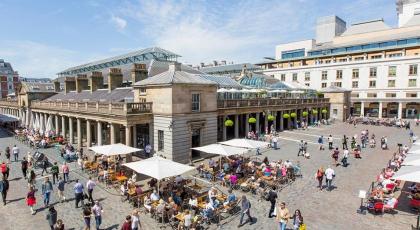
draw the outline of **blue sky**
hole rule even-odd
[[[163,0],[59,0],[55,1],[43,0],[0,0],[0,57],[11,62],[15,69],[24,77],[55,77],[55,73],[68,67],[120,54],[142,48],[157,46],[176,52],[182,56],[180,61],[193,64],[215,60],[224,60],[237,62],[256,62],[267,56],[273,57],[275,45],[286,42],[313,38],[316,18],[322,16],[336,14],[349,24],[370,19],[384,18],[385,22],[392,26],[397,24],[395,0],[236,0],[210,0],[206,1],[202,0]]]

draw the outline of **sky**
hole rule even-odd
[[[0,59],[10,62],[22,77],[43,77],[54,78],[56,73],[70,67],[144,48],[156,46],[172,51],[182,56],[180,62],[196,65],[202,62],[208,63],[214,60],[223,60],[236,63],[261,61],[265,57],[274,57],[275,46],[282,43],[315,38],[315,24],[318,17],[335,14],[345,20],[348,25],[362,21],[383,18],[388,25],[395,27],[397,23],[395,0],[224,0],[103,0],[36,0],[0,0]]]

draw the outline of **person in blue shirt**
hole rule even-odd
[[[226,200],[223,204],[225,206],[227,206],[232,203],[236,201],[236,196],[233,192],[232,189],[229,189],[228,193],[229,193]]]
[[[76,184],[74,185],[75,199],[75,206],[77,209],[80,201],[82,204],[82,206],[84,206],[83,195],[84,188],[82,183],[80,183],[78,179],[75,180]]]

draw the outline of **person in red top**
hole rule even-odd
[[[125,222],[123,224],[121,228],[121,230],[132,230],[131,225],[131,216],[129,215],[127,216],[126,217]]]

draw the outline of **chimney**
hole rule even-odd
[[[176,71],[181,71],[181,63],[175,62],[171,63],[169,65],[169,71],[175,72]]]
[[[201,62],[200,65],[201,68],[205,67],[205,63]]]
[[[148,72],[146,68],[146,64],[133,64],[133,67],[131,71],[131,85],[133,85],[137,82],[146,79],[148,76]]]
[[[76,82],[74,77],[66,77],[64,83],[65,81],[64,87],[65,89],[65,93],[69,93],[68,92],[76,90]]]
[[[92,71],[89,80],[90,89],[91,93],[99,89],[103,88],[103,77],[102,72],[96,71]]]
[[[54,84],[54,88],[55,92],[60,92],[61,90],[61,86],[60,88],[61,85],[59,81],[55,81],[53,82]]]
[[[87,76],[86,74],[78,74],[76,78],[76,90],[79,94],[82,90],[88,90],[89,88]]]
[[[226,65],[226,60],[222,60],[221,63],[221,65]]]
[[[111,68],[109,69],[108,82],[108,88],[109,92],[110,92],[116,88],[121,87],[123,82],[123,76],[120,68]]]
[[[217,66],[218,64],[218,63],[215,59],[213,62],[213,66]]]

